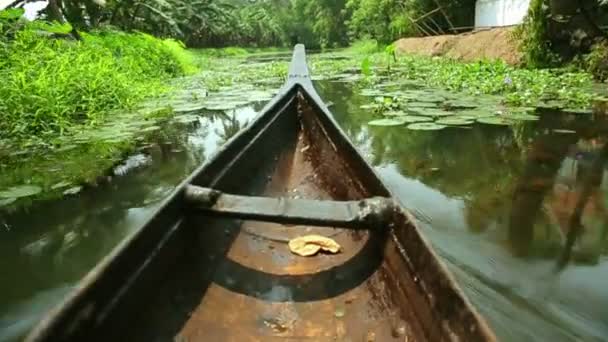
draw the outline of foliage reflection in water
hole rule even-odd
[[[534,340],[602,340],[608,333],[608,294],[605,289],[608,278],[608,119],[601,115],[569,115],[541,110],[539,120],[507,126],[474,125],[468,129],[453,127],[433,132],[411,131],[404,126],[378,127],[366,125],[376,115],[360,106],[367,101],[352,88],[342,83],[318,83],[322,96],[335,104],[331,111],[353,141],[376,168],[394,193],[415,216],[440,255],[444,259],[474,303],[489,320],[501,339],[509,341]]]
[[[105,256],[126,236],[140,227],[168,194],[212,153],[255,117],[261,108],[260,104],[223,112],[190,113],[188,120],[178,115],[174,123],[163,128],[153,141],[141,148],[141,153],[113,169],[115,176],[110,183],[82,191],[79,195],[7,215],[0,215],[0,268],[5,275],[0,284],[0,341],[9,341],[18,339],[48,310],[54,305],[100,260]]]

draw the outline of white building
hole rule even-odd
[[[476,0],[475,23],[475,27],[485,27],[506,26],[520,24],[527,13],[530,4],[530,0]]]

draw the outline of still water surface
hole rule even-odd
[[[366,124],[374,115],[358,107],[370,100],[358,95],[351,84],[319,80],[316,85],[323,98],[334,104],[331,108],[343,129],[403,204],[412,211],[426,235],[472,301],[487,318],[501,339],[507,341],[551,340],[556,341],[608,341],[608,149],[608,120],[589,115],[575,116],[545,111],[540,121],[509,127],[475,125],[471,129],[451,128],[434,132],[411,131],[403,127],[371,127]],[[257,114],[259,104],[220,114],[203,113],[193,122],[172,124],[139,154],[114,171],[119,175],[106,185],[84,191],[78,196],[10,215],[0,216],[0,341],[18,340],[39,318],[42,313],[58,303],[77,281],[126,236],[136,230],[180,181]]]

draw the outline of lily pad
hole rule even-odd
[[[20,186],[15,186],[0,192],[0,198],[19,198],[32,196],[37,194],[41,192],[42,188],[38,186],[32,185],[22,185]]]
[[[408,129],[413,130],[439,130],[443,129],[447,127],[446,125],[437,124],[432,122],[420,122],[418,123],[414,123],[407,126]]]
[[[9,205],[13,203],[18,199],[16,198],[8,198],[4,199],[0,199],[0,207],[3,207]]]
[[[405,122],[403,123],[411,123],[426,122],[430,122],[434,120],[430,117],[413,115],[405,115],[407,116],[402,116],[398,118]]]
[[[417,101],[415,102],[409,102],[408,101],[407,106],[411,107],[420,108],[436,108],[438,107],[436,103],[430,102],[421,102]]]
[[[451,100],[447,102],[446,101],[446,105],[453,108],[464,108],[473,109],[479,107],[479,105],[475,102],[471,102],[463,100]]]
[[[482,117],[477,119],[477,122],[485,124],[498,125],[512,125],[513,121],[507,119],[502,117],[492,116],[494,117]]]
[[[434,122],[437,124],[452,126],[461,126],[473,124],[474,122],[473,120],[469,120],[457,117],[450,117],[446,118],[442,118]]]
[[[383,92],[379,90],[375,89],[363,89],[362,91],[361,89],[360,95],[365,96],[373,97],[383,95]]]
[[[536,112],[536,108],[534,107],[513,107],[515,108],[511,108],[511,112],[518,113],[534,114]]]
[[[381,107],[381,105],[377,103],[371,103],[373,104],[369,104],[361,105],[360,108],[363,109],[376,109]]]
[[[556,101],[549,101],[542,103],[538,104],[539,109],[540,108],[547,109],[559,109],[564,108],[564,104],[560,102]]]
[[[509,120],[522,121],[536,121],[540,119],[538,116],[529,114],[521,113],[513,113],[511,114],[505,115],[505,118],[508,118]]]
[[[396,119],[389,118],[385,118],[387,119],[383,119],[373,120],[369,122],[368,121],[368,125],[373,126],[395,126],[402,125],[406,123],[406,121],[401,118],[394,118]]]
[[[417,101],[421,102],[430,103],[437,103],[445,101],[445,97],[440,96],[430,93],[420,93],[415,95],[417,95]]]
[[[187,114],[183,115],[177,116],[173,118],[173,121],[184,124],[192,123],[193,122],[198,121],[199,117],[196,115],[192,115]]]
[[[553,129],[552,131],[556,133],[563,134],[576,134],[576,131],[567,129]]]
[[[394,110],[390,111],[387,111],[382,113],[382,115],[391,117],[398,116],[405,116],[409,115],[404,111],[398,110]]]
[[[140,132],[148,132],[160,130],[162,128],[159,126],[150,126],[140,130]]]
[[[71,185],[73,183],[66,181],[62,181],[58,183],[57,183],[52,186],[51,187],[52,190],[56,190],[57,189],[66,187]]]
[[[78,147],[77,145],[73,144],[69,144],[60,147],[56,149],[55,148],[55,152],[64,152],[69,151]]]
[[[273,95],[273,93],[269,91],[257,90],[252,90],[254,91],[250,91],[247,95],[248,99],[252,101],[264,101],[272,99]]]
[[[424,116],[441,117],[454,115],[455,113],[450,111],[446,111],[441,109],[433,108],[423,108],[422,110],[418,109],[414,111]]]
[[[189,103],[187,104],[176,104],[172,105],[172,108],[174,112],[179,113],[183,113],[200,111],[206,108],[206,104],[193,104]]]
[[[471,109],[457,112],[457,115],[462,117],[463,116],[470,116],[478,118],[485,117],[491,117],[495,115],[490,111],[486,109],[480,109],[482,108],[478,109]]]
[[[240,105],[244,105],[241,103],[232,103],[228,102],[226,103],[213,103],[207,104],[204,108],[208,110],[215,111],[220,111],[231,110],[236,108]]]
[[[393,81],[390,81],[382,83],[376,85],[377,87],[382,88],[397,87],[402,85],[402,83],[400,82]]]
[[[582,115],[593,114],[593,110],[589,109],[581,109],[571,108],[567,108],[562,110],[565,112],[571,114],[580,114]]]
[[[412,115],[407,112],[403,111],[397,111],[389,111],[381,113],[385,116],[393,118],[397,118],[401,120],[403,120],[408,123],[421,122],[434,121],[431,117],[419,115]]]
[[[63,194],[66,195],[73,195],[78,193],[82,190],[82,186],[76,186],[71,188],[70,188],[64,191]]]
[[[453,118],[463,119],[464,120],[469,120],[476,121],[479,117],[480,116],[470,115],[462,115],[458,114],[458,115],[453,116]]]

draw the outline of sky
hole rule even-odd
[[[30,20],[32,20],[36,18],[37,14],[39,11],[47,6],[47,1],[37,1],[33,2],[30,2],[24,5],[25,13],[25,17]],[[15,0],[0,0],[0,10],[3,9]]]

